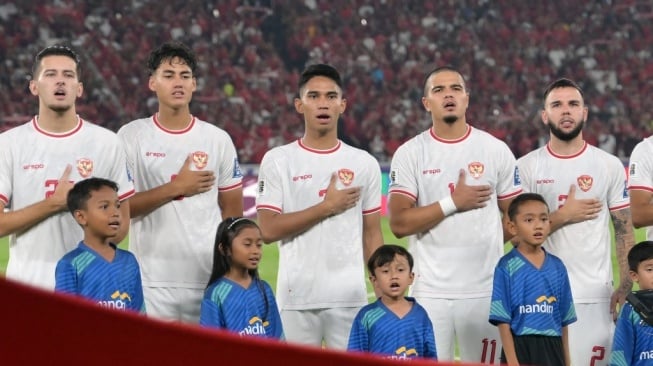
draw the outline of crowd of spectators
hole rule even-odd
[[[267,149],[300,137],[303,123],[292,104],[300,71],[309,63],[324,62],[334,65],[343,73],[348,108],[339,126],[343,140],[372,152],[381,162],[387,162],[401,143],[429,127],[430,120],[421,103],[423,76],[433,66],[451,64],[462,70],[472,94],[467,121],[505,140],[518,157],[543,143],[547,134],[540,120],[541,92],[550,81],[563,76],[575,79],[583,86],[590,109],[584,137],[590,142],[626,160],[635,143],[651,133],[653,109],[643,105],[647,95],[653,95],[653,63],[650,58],[653,41],[653,6],[650,1],[622,0],[547,1],[491,0],[399,1],[385,0],[274,0],[270,1],[102,0],[55,0],[49,4],[29,1],[0,4],[0,86],[0,131],[29,120],[38,108],[27,88],[33,56],[43,47],[60,41],[71,45],[82,55],[85,93],[77,108],[81,116],[114,130],[132,119],[148,116],[156,111],[156,99],[147,87],[146,58],[150,50],[165,41],[178,40],[187,44],[199,55],[198,88],[191,105],[192,113],[227,130],[235,141],[242,162],[258,163]]]

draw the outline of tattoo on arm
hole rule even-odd
[[[613,223],[617,258],[620,270],[620,281],[622,289],[629,291],[632,287],[632,282],[628,274],[627,254],[635,243],[631,214],[630,209],[628,208],[611,212],[611,217]],[[628,286],[628,288],[623,287]]]

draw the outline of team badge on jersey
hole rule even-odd
[[[519,172],[519,168],[516,166],[515,165],[513,180],[513,186],[520,186],[521,184],[521,180]]]
[[[198,170],[202,170],[203,169],[207,166],[208,162],[208,158],[209,158],[207,153],[201,151],[197,151],[192,153],[192,160],[196,169]]]
[[[636,176],[637,169],[636,168],[637,164],[636,162],[632,162],[630,163],[629,172],[629,176]]]
[[[76,168],[77,167],[78,172],[82,178],[87,178],[92,174],[93,170],[93,162],[91,159],[85,158],[81,158],[77,160]]]
[[[397,169],[395,169],[390,172],[389,177],[390,184],[393,184],[397,182],[397,177],[398,173]]]
[[[476,179],[480,178],[483,175],[484,171],[484,166],[482,163],[478,162],[471,162],[473,163],[468,164],[468,170],[471,176]]]
[[[587,175],[582,175],[577,178],[577,182],[580,189],[584,192],[586,192],[590,190],[593,184],[593,179],[591,176]]]
[[[263,179],[259,180],[257,190],[258,196],[263,196],[265,192],[265,181],[266,180]]]
[[[344,186],[348,186],[353,182],[354,178],[354,172],[348,169],[340,169],[338,172],[338,177],[341,182]]]

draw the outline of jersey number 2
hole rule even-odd
[[[590,366],[595,366],[595,364],[599,361],[603,360],[605,355],[605,347],[601,346],[596,346],[592,347],[593,355],[591,358]]]

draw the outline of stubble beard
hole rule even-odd
[[[452,115],[448,115],[443,118],[443,121],[448,124],[452,124],[456,122],[459,119],[458,116]]]

